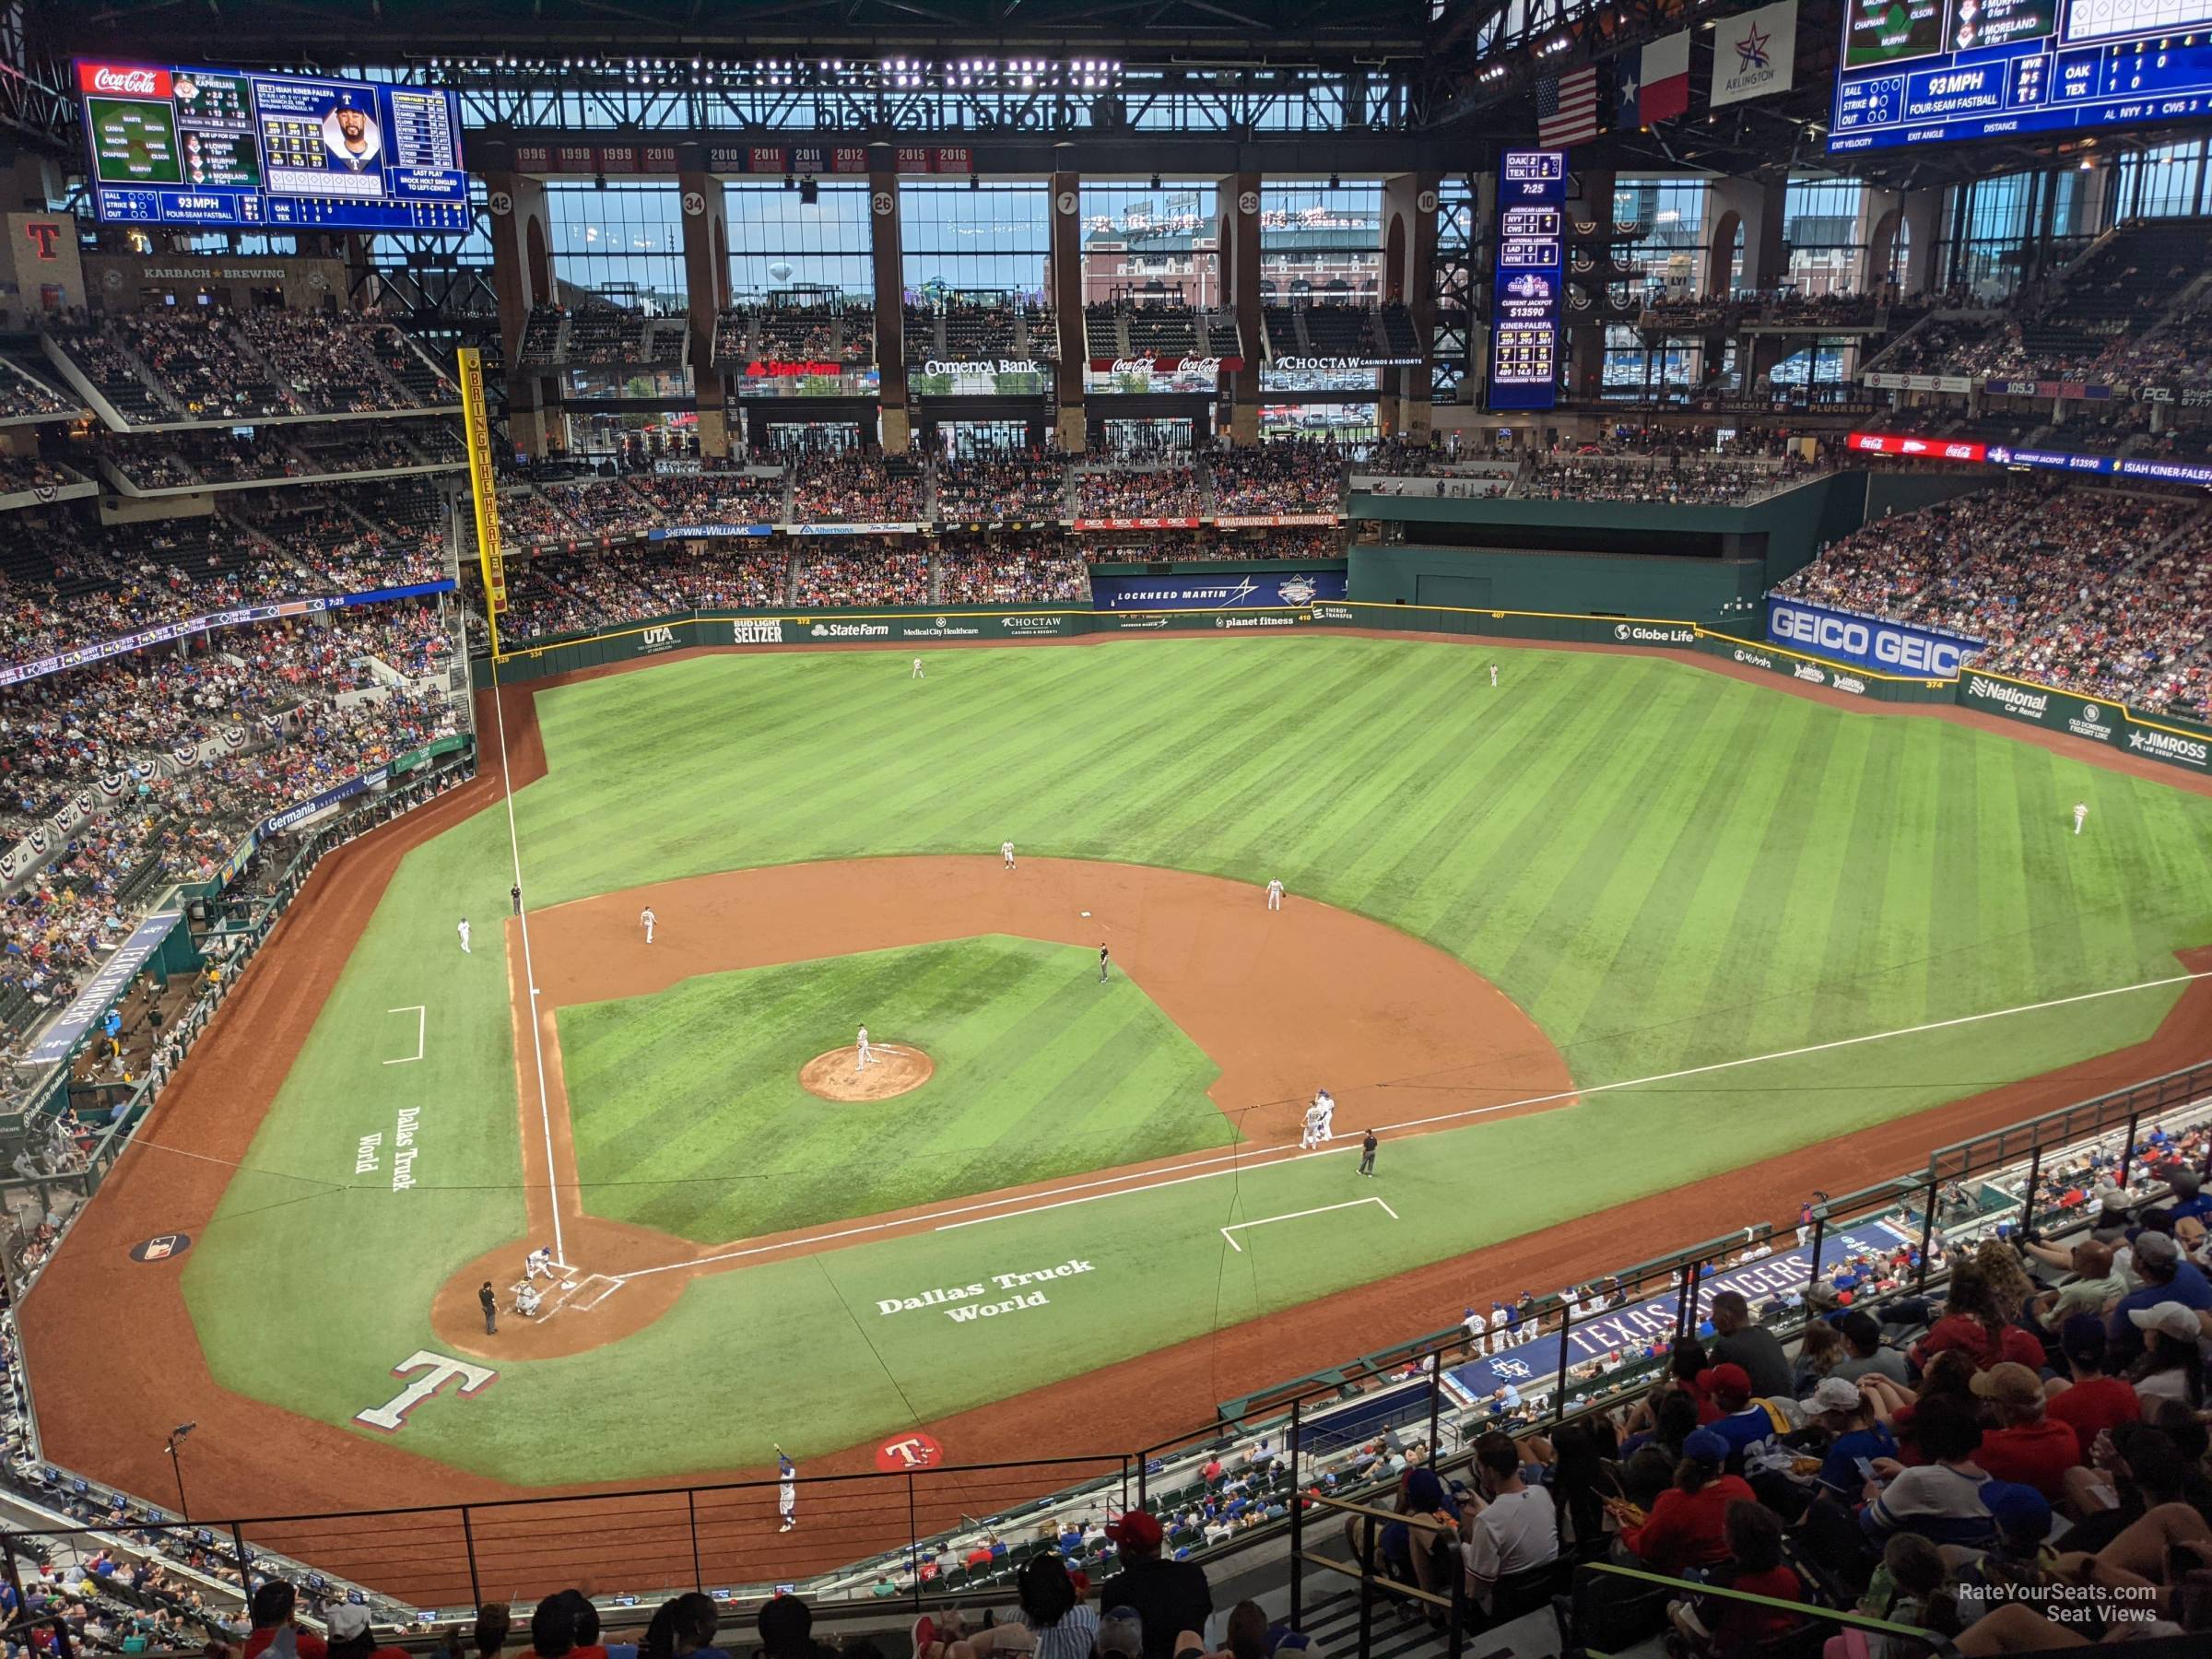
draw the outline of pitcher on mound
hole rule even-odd
[[[859,1028],[857,1037],[857,1053],[856,1073],[875,1062],[866,1029],[864,1025]]]

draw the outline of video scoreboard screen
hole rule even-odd
[[[457,98],[445,90],[377,83],[177,66],[79,62],[76,65],[99,220],[127,224],[245,226],[283,229],[467,230],[471,221]]]
[[[1500,165],[1488,394],[1489,409],[1550,409],[1556,405],[1559,338],[1565,260],[1564,206],[1567,194],[1567,168],[1564,151],[1505,151]]]
[[[1829,151],[1838,153],[1922,143],[2193,119],[2212,112],[2212,0],[1849,0]]]

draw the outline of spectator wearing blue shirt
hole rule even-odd
[[[2212,1307],[2212,1286],[2194,1264],[2184,1259],[2175,1240],[2169,1232],[2146,1229],[2133,1241],[2133,1261],[2136,1277],[2141,1280],[2140,1288],[2121,1298],[2107,1324],[2116,1358],[2130,1361],[2143,1350],[2141,1329],[2127,1315],[2172,1301],[2196,1312]]]
[[[1878,1457],[1897,1459],[1898,1445],[1888,1428],[1877,1421],[1855,1382],[1833,1376],[1823,1378],[1801,1404],[1810,1418],[1832,1436],[1817,1479],[1822,1488],[1851,1501],[1863,1492],[1868,1477],[1858,1465]]]
[[[2194,1218],[2212,1226],[2212,1198],[2202,1192],[2200,1176],[2194,1171],[2184,1167],[2172,1170],[2166,1177],[2171,1193],[2165,1209],[2177,1222],[2185,1218]]]

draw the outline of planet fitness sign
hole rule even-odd
[[[1768,599],[1767,640],[1819,656],[1905,677],[1944,679],[1956,678],[1965,659],[1983,650],[1985,641],[1798,602]]]

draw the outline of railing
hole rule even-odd
[[[818,1601],[921,1606],[937,1599],[1010,1592],[1015,1568],[1081,1523],[1075,1559],[1100,1578],[1112,1564],[1098,1540],[1099,1523],[1129,1507],[1152,1509],[1177,1548],[1216,1562],[1289,1535],[1298,1556],[1312,1523],[1300,1500],[1350,1516],[1393,1487],[1393,1464],[1368,1450],[1389,1437],[1440,1471],[1463,1466],[1479,1432],[1548,1430],[1648,1384],[1676,1342],[1699,1329],[1717,1291],[1739,1289],[1769,1327],[1786,1336],[1803,1324],[1802,1294],[1824,1268],[1878,1237],[1887,1252],[1919,1250],[1919,1266],[1854,1305],[1917,1292],[1939,1275],[1944,1241],[1969,1239],[2023,1216],[2043,1154],[2100,1146],[2117,1159],[2140,1134],[2212,1118],[2212,1067],[2198,1066],[1937,1152],[1925,1171],[1828,1201],[1806,1223],[1756,1224],[1608,1275],[1602,1297],[1538,1299],[1509,1341],[1443,1330],[1225,1405],[1216,1420],[1147,1448],[1031,1460],[803,1478],[795,1530],[780,1532],[775,1480],[473,1504],[184,1523],[139,1502],[121,1526],[0,1530],[0,1545],[130,1532],[225,1559],[249,1583],[271,1571],[304,1576],[303,1560],[331,1578],[380,1586],[400,1620],[470,1608],[486,1594],[525,1601],[580,1582],[618,1585],[633,1598],[693,1588],[735,1602],[794,1585]],[[1206,1491],[1244,1496],[1244,1514],[1191,1530],[1184,1517]],[[76,1477],[47,1470],[39,1497],[67,1501]],[[1971,1182],[1965,1206],[1944,1210],[1944,1188]],[[105,1509],[109,1495],[88,1487],[76,1500]],[[1218,1456],[1226,1467],[1209,1483],[1204,1470]]]

